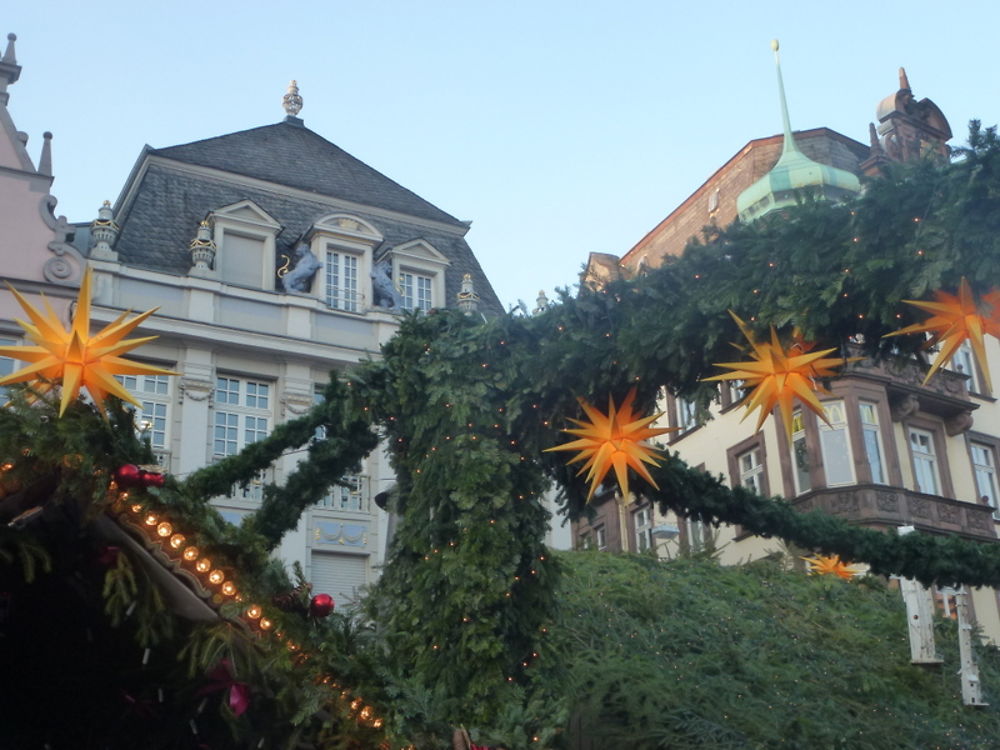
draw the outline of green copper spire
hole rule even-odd
[[[741,221],[750,222],[767,214],[796,204],[798,192],[802,191],[827,199],[836,200],[861,190],[859,179],[850,172],[813,161],[799,150],[792,132],[781,70],[778,40],[773,40],[771,45],[774,52],[780,103],[783,121],[784,137],[782,154],[772,170],[740,194],[737,199],[737,210]]]

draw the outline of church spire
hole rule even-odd
[[[798,151],[792,132],[781,68],[780,55],[780,45],[777,39],[771,40],[771,47],[774,54],[780,104],[783,122],[784,141],[783,146],[783,155],[793,151]]]

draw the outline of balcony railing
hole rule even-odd
[[[815,490],[804,494],[790,501],[795,508],[803,512],[818,510],[854,523],[875,526],[893,526],[912,525],[924,531],[954,534],[978,540],[997,540],[992,510],[989,506],[921,493],[897,487],[882,485],[859,485],[855,486]]]

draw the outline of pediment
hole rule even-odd
[[[221,218],[248,223],[276,230],[281,228],[281,224],[251,200],[245,200],[214,210],[211,215],[217,219]]]
[[[450,265],[448,258],[427,241],[422,239],[416,239],[401,244],[394,247],[392,251],[394,255],[407,257],[446,265]]]
[[[364,240],[369,243],[382,242],[383,236],[373,225],[357,216],[341,213],[326,215],[315,222],[306,235],[311,238],[317,234],[323,234],[336,237]]]

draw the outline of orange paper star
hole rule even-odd
[[[658,465],[658,461],[653,454],[654,449],[642,441],[678,429],[674,428],[651,428],[647,426],[663,414],[637,418],[632,406],[637,391],[633,387],[617,409],[613,399],[609,396],[608,415],[603,414],[583,399],[577,399],[591,421],[569,420],[579,427],[562,430],[581,439],[550,448],[545,451],[578,451],[579,455],[568,461],[568,465],[585,461],[577,475],[586,473],[590,486],[588,503],[612,467],[624,498],[627,503],[629,494],[628,479],[628,467],[632,468],[654,487],[658,487],[644,464]]]
[[[964,341],[970,341],[975,357],[987,380],[990,378],[984,343],[985,333],[1000,339],[1000,289],[994,288],[977,301],[967,280],[964,276],[961,281],[958,296],[942,291],[935,291],[936,302],[909,300],[902,301],[931,313],[931,317],[921,323],[908,326],[886,336],[893,336],[914,333],[932,333],[931,337],[924,343],[923,348],[930,348],[941,342],[941,348],[923,382],[927,383],[937,370],[951,358]]]
[[[810,567],[810,574],[819,575],[834,575],[844,580],[850,580],[854,577],[860,575],[861,571],[841,561],[839,555],[833,555],[827,556],[819,555],[815,555],[811,557],[801,557]]]
[[[90,336],[90,300],[91,272],[88,268],[82,280],[77,305],[70,329],[65,329],[58,316],[43,296],[44,312],[38,310],[12,287],[8,286],[32,322],[16,321],[37,346],[0,347],[0,354],[32,363],[1,379],[0,385],[29,381],[35,383],[38,390],[46,391],[58,380],[62,386],[60,417],[71,402],[77,398],[81,388],[86,388],[99,410],[103,412],[105,398],[110,394],[141,407],[126,389],[115,379],[115,375],[138,374],[178,374],[164,368],[133,362],[118,356],[157,337],[153,336],[127,340],[122,340],[156,310],[150,310],[126,322],[129,312],[125,312],[95,335]]]
[[[855,359],[833,358],[825,356],[835,351],[833,348],[810,352],[811,345],[800,342],[785,350],[779,340],[775,328],[771,326],[771,341],[759,343],[745,322],[729,311],[752,348],[750,361],[716,363],[716,366],[734,371],[704,379],[708,381],[727,380],[743,380],[748,393],[742,402],[748,406],[746,416],[759,408],[758,431],[775,406],[779,406],[789,439],[792,433],[793,402],[796,398],[826,422],[825,411],[816,393],[830,394],[820,383],[818,379],[837,375],[831,368],[842,365]]]

